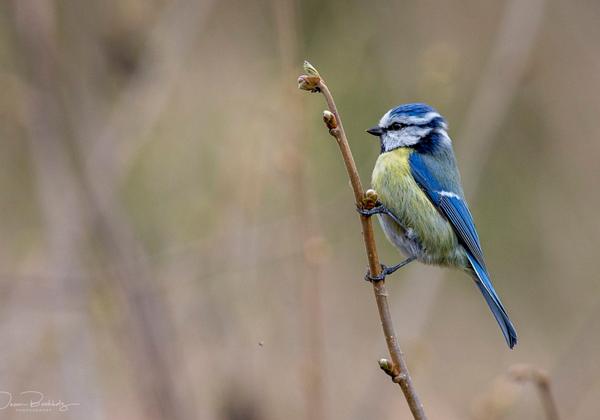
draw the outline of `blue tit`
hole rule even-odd
[[[374,127],[366,131],[379,138],[381,150],[372,175],[372,186],[378,192],[379,201],[376,207],[370,210],[358,209],[365,216],[377,214],[382,228],[388,240],[409,258],[395,266],[384,267],[381,277],[367,277],[373,281],[379,280],[414,260],[424,263],[457,268],[471,275],[496,319],[510,349],[518,342],[516,332],[491,282],[485,263],[478,235],[461,186],[460,177],[445,120],[436,110],[426,104],[416,103],[402,105],[388,111]]]

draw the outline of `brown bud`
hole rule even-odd
[[[316,76],[302,75],[297,80],[299,89],[308,91],[313,92],[319,92],[319,86],[320,78]]]
[[[365,193],[365,194],[362,200],[361,204],[364,209],[370,209],[374,208],[377,204],[378,200],[378,195],[376,191],[372,189],[368,189]]]
[[[324,110],[326,111],[323,111],[323,119],[328,129],[332,130],[338,127],[337,121],[334,114],[328,110]]]
[[[383,358],[378,361],[378,362],[381,369],[385,372],[389,374],[391,374],[393,370],[393,366],[392,362],[384,358]]]
[[[377,192],[373,189],[368,189],[365,193],[365,197],[367,201],[374,203],[377,202],[378,198],[378,196]]]

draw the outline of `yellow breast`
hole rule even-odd
[[[405,148],[399,148],[388,153],[382,153],[378,158],[372,176],[372,183],[373,187],[377,188],[377,184],[384,182],[388,176],[397,177],[403,177],[408,176],[413,177],[410,173],[410,168],[408,159],[412,150]]]
[[[386,153],[382,153],[378,158],[372,176],[372,185],[378,193],[382,202],[391,209],[406,199],[407,195],[414,195],[423,204],[429,201],[425,195],[418,186],[411,173],[409,161],[411,150],[406,148],[400,148]]]
[[[449,223],[442,216],[416,182],[411,173],[409,158],[413,150],[406,148],[400,148],[381,154],[376,163],[372,178],[372,186],[377,191],[380,201],[401,221],[403,226],[414,231],[423,247],[428,253],[429,261],[444,264],[447,257],[457,245],[457,239]]]

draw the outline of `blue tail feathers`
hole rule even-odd
[[[517,344],[517,335],[515,330],[504,307],[503,306],[488,276],[486,269],[479,264],[474,257],[468,255],[469,259],[476,275],[476,283],[485,299],[500,327],[509,347],[512,349]]]

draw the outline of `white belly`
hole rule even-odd
[[[429,260],[425,254],[421,245],[418,240],[416,233],[412,229],[408,228],[406,231],[388,215],[380,214],[378,216],[381,227],[389,241],[395,245],[406,257],[414,257],[425,263],[429,263]]]

